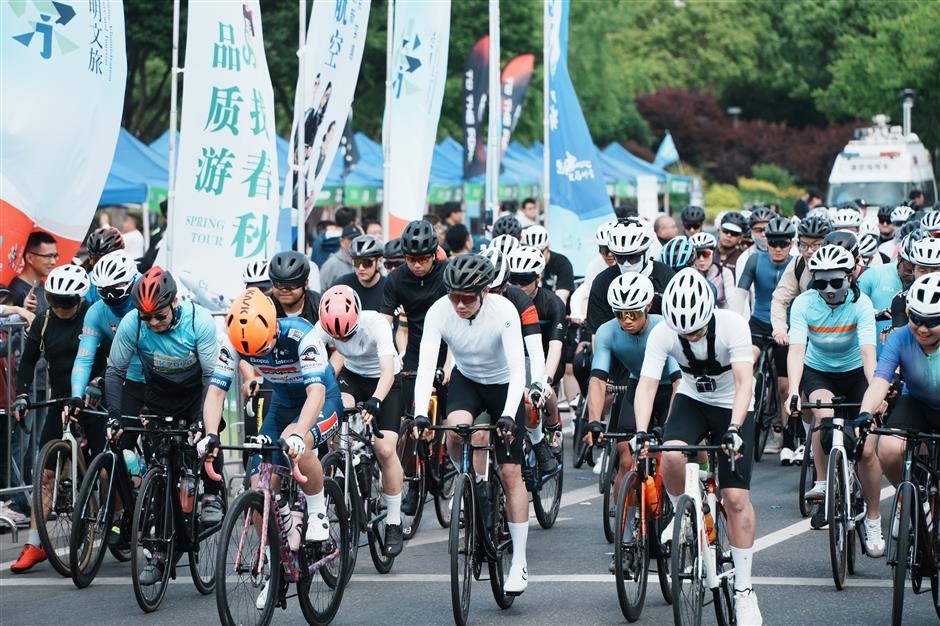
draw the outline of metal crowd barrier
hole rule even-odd
[[[28,324],[25,320],[5,318],[0,321],[0,353],[4,359],[0,366],[5,388],[3,404],[0,408],[0,422],[3,428],[0,434],[0,501],[10,501],[18,499],[27,503],[32,481],[27,473],[33,464],[24,462],[35,458],[38,432],[35,416],[28,420],[29,431],[25,432],[18,426],[9,409],[16,396],[16,368],[24,347]],[[11,528],[14,542],[18,541],[18,530],[14,520],[0,512],[0,526],[7,526]]]

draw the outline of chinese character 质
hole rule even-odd
[[[210,102],[210,108],[204,130],[214,125],[210,132],[216,132],[227,127],[233,135],[238,135],[238,115],[240,110],[239,103],[243,102],[239,88],[237,86],[228,88],[213,87]]]

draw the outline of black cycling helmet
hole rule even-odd
[[[434,227],[428,222],[424,220],[411,221],[405,228],[401,238],[402,256],[406,255],[415,256],[432,255],[436,253],[438,246],[438,236]]]
[[[154,266],[142,275],[135,285],[132,294],[133,305],[143,314],[151,314],[156,311],[172,304],[177,294],[177,286],[171,274],[158,266]]]
[[[509,235],[519,240],[523,229],[521,224],[515,216],[506,212],[498,218],[494,224],[492,234],[494,238],[501,235]]]
[[[793,224],[788,218],[777,216],[768,222],[765,232],[766,239],[793,239],[796,235],[796,229]]]
[[[496,270],[491,262],[483,256],[475,254],[462,254],[451,259],[447,265],[443,277],[444,286],[449,291],[454,291],[474,293],[480,293],[491,284],[496,277]]]
[[[92,259],[98,259],[107,254],[117,250],[124,249],[125,246],[122,234],[118,229],[112,226],[106,226],[97,229],[89,235],[86,246],[87,252]]]
[[[891,218],[891,214],[894,208],[893,206],[880,206],[877,215],[879,222],[890,223]]]
[[[797,229],[799,236],[810,238],[825,238],[832,230],[832,226],[830,220],[826,217],[822,215],[810,215],[801,220]]]
[[[725,214],[721,222],[720,228],[725,228],[732,225],[732,227],[727,230],[732,231],[736,229],[740,231],[741,234],[747,234],[749,227],[748,222],[740,212],[734,211]]]
[[[681,220],[683,224],[702,224],[705,220],[705,213],[703,208],[696,206],[691,206],[691,205],[684,208],[681,213]]]
[[[858,256],[858,239],[854,233],[846,231],[833,231],[826,236],[823,241],[823,245],[835,245],[843,248],[849,252],[854,256]]]
[[[396,238],[386,242],[384,249],[384,257],[387,259],[395,259],[402,258],[404,255],[402,248],[402,238]]]
[[[349,254],[351,258],[374,258],[384,256],[384,247],[381,241],[377,237],[368,235],[362,235],[352,240],[349,249]]]
[[[775,218],[778,215],[768,207],[764,205],[760,205],[753,208],[748,220],[749,226],[764,222],[769,222]]]
[[[310,272],[310,267],[309,262],[305,255],[297,251],[283,251],[275,254],[269,261],[268,272],[269,279],[273,282],[286,283],[301,283],[307,280]]]
[[[919,221],[909,220],[895,230],[895,241],[900,242],[905,237],[910,234],[919,231],[923,231],[924,235],[928,234],[920,227],[922,226]]]

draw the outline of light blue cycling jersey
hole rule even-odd
[[[260,372],[273,389],[274,395],[279,397],[283,403],[295,407],[303,404],[307,396],[306,387],[320,383],[326,387],[326,405],[340,401],[340,394],[333,369],[329,361],[327,350],[310,323],[301,317],[278,318],[278,335],[274,349],[268,355],[247,357],[241,355],[235,350],[227,336],[223,336],[217,360],[210,384],[225,391],[229,389],[240,361],[244,359]]]
[[[806,345],[805,364],[815,370],[826,372],[846,372],[862,367],[860,345],[876,345],[876,336],[873,307],[868,296],[860,293],[854,303],[851,290],[843,304],[833,308],[826,304],[822,296],[814,289],[809,289],[798,296],[791,305],[790,320],[790,345]]]
[[[85,316],[78,349],[71,373],[71,396],[76,397],[83,397],[89,381],[96,354],[102,340],[112,341],[123,317],[133,308],[130,297],[118,311],[101,300],[91,306]],[[145,382],[141,362],[134,353],[127,369],[126,379],[140,383]]]
[[[84,298],[87,301],[93,303],[100,301],[101,297],[95,285],[92,282],[89,289]],[[89,281],[91,281],[91,272],[88,272]]]
[[[874,375],[890,383],[896,370],[900,366],[901,375],[904,381],[904,394],[933,409],[940,410],[940,351],[928,355],[922,349],[908,326],[895,329],[888,337],[878,361]]]
[[[617,318],[607,321],[598,328],[594,341],[594,353],[592,361],[592,372],[609,374],[611,365],[611,356],[615,357],[628,370],[630,379],[638,380],[641,372],[648,338],[653,328],[663,320],[660,315],[650,314],[649,323],[645,331],[637,335],[632,335],[621,328]],[[677,362],[672,357],[668,357],[659,384],[669,384],[681,375]]]
[[[868,268],[859,276],[857,283],[861,292],[869,296],[875,311],[890,310],[893,298],[899,292],[903,290],[903,286],[897,272],[897,260],[891,263]],[[892,325],[891,318],[883,321],[877,321],[876,326],[879,333]],[[877,345],[879,356],[884,346],[879,342]]]

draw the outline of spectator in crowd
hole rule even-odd
[[[445,234],[445,246],[452,256],[471,252],[473,248],[473,240],[466,226],[459,223],[450,227]]]
[[[535,199],[531,198],[525,198],[522,202],[520,209],[516,212],[516,217],[522,225],[524,229],[529,226],[540,224],[538,208]]]
[[[339,250],[341,234],[347,226],[354,223],[356,218],[356,211],[348,207],[341,207],[336,210],[333,221],[325,221],[318,224],[318,235],[312,243],[311,259],[317,266],[322,267],[329,257]]]
[[[794,206],[794,215],[801,219],[805,218],[809,211],[821,205],[822,203],[822,197],[820,191],[814,188],[807,188],[805,192],[799,197]]]
[[[349,251],[356,271],[340,277],[335,284],[348,286],[358,295],[360,300],[361,310],[377,311],[383,300],[385,278],[380,271],[381,264],[385,249],[383,242],[375,236],[364,235],[352,240]]]
[[[668,215],[664,214],[657,217],[654,221],[653,226],[654,232],[661,245],[678,236],[679,232],[675,219]]]
[[[31,312],[36,313],[46,308],[42,282],[57,264],[59,258],[56,240],[51,234],[41,231],[33,231],[27,239],[23,260],[24,264],[23,270],[11,282],[9,286],[13,304],[24,308]]]
[[[463,222],[464,214],[463,209],[459,203],[453,202],[455,203],[448,203],[444,210],[443,214],[444,224],[448,229]]]
[[[363,234],[359,227],[354,224],[349,224],[343,230],[340,238],[339,249],[330,256],[322,266],[320,270],[320,284],[323,289],[327,289],[333,286],[341,276],[356,271],[349,252],[352,241]]]
[[[924,192],[919,189],[913,189],[909,195],[909,202],[910,206],[916,210],[923,209],[926,201]]]
[[[140,215],[128,212],[124,219],[122,226],[123,237],[126,251],[131,258],[136,260],[142,258],[145,252],[144,239],[141,231],[142,227],[142,220]]]
[[[381,223],[376,220],[363,220],[363,229],[365,234],[382,239],[383,237],[383,229]]]
[[[422,219],[428,222],[434,227],[438,236],[439,246],[445,246],[445,237],[446,229],[440,216],[435,213],[430,213],[423,216]]]

